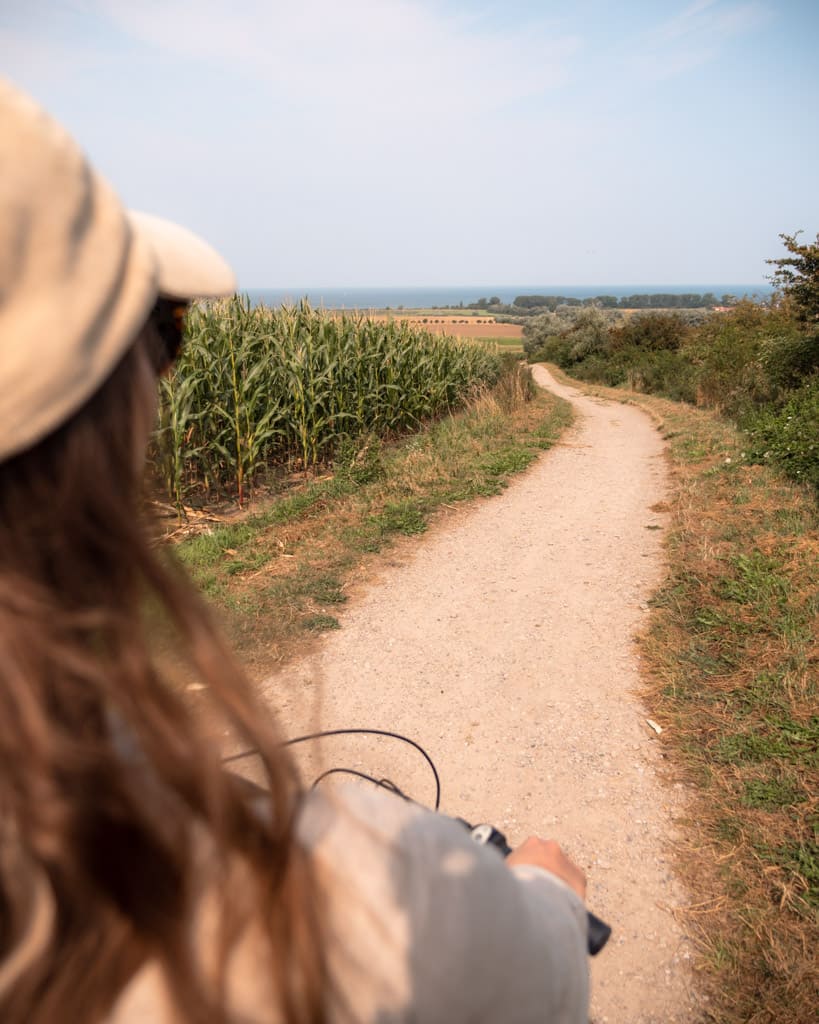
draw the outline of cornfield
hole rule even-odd
[[[206,499],[230,495],[243,504],[262,473],[276,466],[308,468],[331,459],[341,443],[367,435],[390,437],[417,428],[423,421],[458,407],[475,389],[495,383],[500,373],[500,356],[490,347],[413,329],[406,323],[380,323],[352,315],[337,316],[311,309],[305,301],[296,307],[252,308],[246,298],[236,297],[226,301],[193,307],[188,316],[186,346],[173,374],[161,380],[159,421],[150,452],[154,470],[177,507],[197,497]]]

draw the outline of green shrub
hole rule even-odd
[[[693,402],[695,397],[693,366],[677,352],[665,350],[649,351],[632,346],[608,355],[595,354],[572,366],[571,374],[579,379],[612,387],[627,386],[635,391],[661,395],[676,401]]]
[[[690,327],[679,313],[665,313],[653,312],[636,314],[621,326],[616,327],[609,332],[608,348],[611,352],[633,347],[649,351],[665,350],[678,351],[690,333]]]
[[[748,416],[743,423],[750,440],[749,457],[756,462],[772,462],[780,466],[789,477],[813,486],[819,496],[819,373],[791,393],[790,397],[780,409],[769,408]]]
[[[766,373],[771,382],[781,393],[800,387],[803,382],[819,370],[819,332],[806,334],[790,331],[770,337],[763,343],[762,354],[762,362]]]
[[[603,354],[607,351],[609,331],[609,322],[603,312],[593,307],[586,307],[578,311],[565,337],[569,344],[569,357],[573,363],[578,363],[591,356]]]
[[[523,325],[523,346],[524,352],[530,362],[545,361],[555,362],[562,366],[560,360],[544,353],[552,343],[558,342],[568,325],[566,321],[552,312],[547,312],[532,318]]]
[[[693,403],[696,397],[695,378],[694,369],[690,362],[678,351],[666,349],[647,351],[633,349],[626,355],[630,356],[627,367],[626,383],[634,390],[652,394],[657,394],[672,400]]]
[[[750,302],[742,302],[731,312],[715,315],[694,333],[683,351],[696,369],[697,402],[729,415],[738,415],[771,401],[776,391],[765,372],[762,358],[766,341],[779,325],[770,311]]]
[[[575,364],[570,364],[572,375],[578,379],[611,387],[615,387],[625,384],[627,380],[627,370],[622,361],[616,361],[596,353]]]
[[[552,335],[540,339],[536,345],[532,344],[526,353],[529,362],[550,362],[562,367],[571,366],[570,352],[571,344],[563,335]]]

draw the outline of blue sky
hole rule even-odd
[[[130,206],[169,216],[202,233],[229,258],[243,287],[394,285],[756,283],[768,272],[764,259],[782,254],[778,234],[802,229],[813,239],[819,226],[819,5],[811,0],[697,0],[533,2],[522,0],[62,0],[6,0],[0,7],[0,71],[32,94],[65,124]]]

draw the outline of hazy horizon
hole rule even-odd
[[[618,298],[639,294],[654,294],[713,293],[718,300],[727,293],[737,297],[769,296],[774,291],[770,284],[699,285],[607,285],[577,286],[513,285],[443,286],[437,285],[408,287],[396,286],[306,286],[243,288],[239,292],[247,295],[254,304],[263,303],[270,305],[293,304],[305,297],[311,305],[333,308],[422,308],[467,305],[483,298],[498,297],[507,305],[517,296],[526,294],[553,295],[582,299],[611,294]]]
[[[499,294],[499,290],[521,294],[567,295],[572,296],[574,292],[599,295],[624,293],[629,294],[647,294],[649,289],[654,293],[667,292],[677,294],[684,292],[702,293],[709,292],[716,294],[719,289],[724,295],[731,288],[747,290],[751,288],[761,289],[767,292],[773,291],[774,287],[769,281],[710,284],[685,282],[679,283],[650,283],[584,284],[484,284],[458,283],[405,285],[398,282],[374,285],[370,284],[313,284],[308,287],[335,290],[433,290],[437,289],[449,291],[463,289],[470,292],[481,291],[483,295]],[[239,290],[284,290],[297,288],[303,285],[258,285],[249,285]]]

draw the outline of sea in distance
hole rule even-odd
[[[330,309],[365,310],[376,309],[416,309],[466,306],[483,298],[499,297],[503,303],[510,303],[519,295],[556,295],[581,299],[607,294],[619,298],[637,294],[705,294],[709,292],[719,299],[726,295],[768,298],[773,290],[771,284],[756,284],[617,285],[572,286],[564,285],[388,287],[304,287],[243,289],[252,304],[274,306],[296,303],[305,297],[312,306]]]

